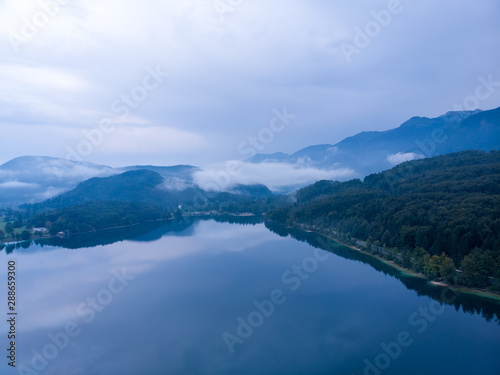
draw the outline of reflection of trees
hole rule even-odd
[[[470,294],[448,291],[446,295],[449,297],[452,293],[459,294],[450,302],[443,301],[442,295],[446,288],[429,284],[426,279],[416,277],[404,274],[397,269],[390,266],[367,254],[351,249],[336,242],[326,237],[311,232],[307,232],[282,226],[274,222],[267,221],[265,224],[268,229],[280,236],[285,237],[289,236],[299,241],[307,243],[316,248],[320,248],[347,259],[361,262],[369,265],[378,271],[382,272],[386,275],[396,278],[402,282],[408,289],[413,290],[420,296],[427,296],[442,303],[453,305],[457,311],[461,308],[465,313],[480,315],[488,321],[496,320],[500,325],[500,304],[486,298]]]
[[[223,215],[219,216],[215,216],[210,218],[217,222],[218,222],[234,224],[243,225],[255,225],[259,224],[263,222],[264,218],[263,216],[240,216],[226,215]]]
[[[64,238],[54,237],[46,239],[38,239],[34,242],[42,247],[45,245],[75,249],[107,245],[126,240],[133,240],[143,242],[148,242],[155,241],[168,234],[179,234],[185,232],[184,235],[191,235],[193,230],[192,226],[193,222],[188,220],[170,220],[168,221],[158,221],[118,228],[104,230],[73,235],[69,238]]]
[[[18,242],[0,245],[0,250],[6,249],[5,250],[7,254],[11,254],[14,250],[24,248],[22,249],[27,249],[32,245],[32,241],[30,240],[26,240]]]
[[[126,240],[130,240],[140,242],[146,242],[155,241],[166,235],[179,236],[190,236],[194,234],[194,223],[199,221],[212,220],[220,222],[243,225],[255,225],[263,222],[263,217],[251,216],[247,217],[228,216],[213,216],[191,218],[189,217],[183,217],[166,221],[157,221],[99,231],[75,234],[68,238],[50,237],[52,238],[42,238],[31,241],[24,241],[19,243],[7,245],[6,248],[7,253],[11,253],[15,250],[20,248],[27,249],[34,243],[40,247],[51,246],[66,248],[71,249],[76,249],[106,245]]]
[[[33,241],[29,240],[5,245],[5,250],[8,255],[16,250],[27,249],[34,243],[39,246],[53,246],[71,249],[76,249],[106,245],[121,241],[128,240],[143,242],[155,241],[167,235],[174,236],[190,236],[195,234],[195,222],[210,220],[241,225],[255,225],[263,222],[262,217],[229,217],[217,217],[183,218],[179,220],[160,221],[147,223],[126,227],[75,235],[65,239],[55,237],[39,239]],[[426,279],[409,276],[369,255],[349,248],[318,234],[285,227],[276,223],[266,222],[264,226],[272,232],[283,237],[290,236],[296,240],[307,243],[311,246],[325,250],[347,259],[364,263],[389,276],[397,278],[409,289],[415,291],[419,296],[424,295],[444,303],[442,299],[443,287],[435,286],[428,283]],[[495,320],[500,324],[500,304],[478,296],[463,293],[458,295],[452,303],[457,311],[461,309],[470,314],[479,314],[488,321]]]

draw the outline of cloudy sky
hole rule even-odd
[[[0,0],[0,164],[20,155],[41,155],[76,158],[114,166],[137,164],[171,165],[180,163],[204,166],[230,159],[243,160],[248,156],[243,151],[250,137],[256,137],[261,152],[292,152],[309,145],[335,142],[364,130],[384,130],[396,127],[414,115],[436,117],[458,105],[467,104],[466,98],[473,95],[481,77],[500,81],[500,3],[496,0],[467,1],[445,0],[360,0],[355,2],[331,0],[109,0],[104,1],[78,0]],[[499,90],[479,102],[480,109],[500,107]]]

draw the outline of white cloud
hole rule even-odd
[[[11,181],[9,181],[1,183],[0,184],[0,188],[3,189],[36,189],[40,188],[40,185],[36,183],[30,183],[22,182],[15,180]]]
[[[333,170],[325,170],[285,163],[264,163],[256,164],[238,161],[230,161],[222,165],[216,165],[211,168],[196,172],[193,175],[195,183],[201,188],[205,190],[229,190],[237,184],[251,185],[254,184],[262,184],[274,191],[280,191],[289,187],[304,186],[315,182],[319,180],[345,180],[352,177],[356,174],[352,169],[344,168]]]
[[[92,113],[92,110],[87,108],[88,102],[81,97],[92,93],[91,84],[74,72],[68,72],[72,69],[58,69],[47,66],[3,64],[0,68],[0,80],[2,84],[0,91],[0,101],[7,104],[0,109],[0,116],[7,116],[11,115],[19,119],[36,117],[41,123],[60,121],[66,121],[74,124],[75,120],[86,114]]]
[[[395,154],[391,154],[387,156],[387,160],[394,166],[402,163],[406,161],[408,161],[425,158],[425,156],[420,154],[414,153],[405,153],[399,152]]]
[[[40,169],[45,175],[57,177],[63,176],[66,178],[75,178],[80,180],[84,180],[89,178],[107,176],[118,173],[118,172],[111,169],[103,168],[95,168],[82,165],[78,165],[68,160],[60,163],[57,161],[50,163],[51,165],[46,166]]]
[[[166,178],[164,182],[159,186],[160,189],[164,189],[164,190],[176,192],[184,190],[190,187],[192,187],[192,184],[178,178],[172,177],[168,178]]]
[[[77,91],[89,88],[89,84],[74,72],[70,73],[59,69],[49,67],[18,65],[8,64],[0,67],[0,70],[4,91],[7,84],[11,85],[11,89],[29,84],[33,92],[39,90],[75,91]]]
[[[54,197],[63,193],[67,191],[69,189],[63,188],[58,188],[50,186],[43,192],[36,194],[33,200],[33,201],[37,202],[46,200]]]
[[[149,127],[119,127],[117,126],[113,132],[106,136],[99,148],[102,153],[108,153],[144,154],[166,152],[170,153],[175,152],[186,152],[187,150],[194,151],[206,146],[204,139],[201,135],[191,132],[185,131],[170,127],[151,126]]]
[[[108,134],[101,133],[102,137],[98,139],[97,145],[91,144],[90,151],[86,155],[77,153],[78,159],[67,152],[68,148],[76,152],[80,149],[88,150],[89,139],[84,135],[84,130],[87,134],[98,131],[98,122],[88,127],[69,127],[62,125],[45,125],[7,124],[1,131],[9,134],[10,142],[3,144],[3,151],[9,150],[14,156],[29,155],[48,155],[63,158],[67,158],[92,162],[99,164],[117,166],[143,164],[157,164],[161,165],[188,164],[187,158],[192,154],[205,153],[208,148],[208,142],[203,135],[195,132],[180,130],[175,127],[131,125],[114,124],[115,130]],[[100,175],[104,172],[90,167],[65,168],[71,164],[65,163],[63,167],[57,163],[53,165],[47,165],[48,171],[53,175],[59,175],[58,168],[64,168],[66,173],[73,175],[87,175],[91,177]],[[156,162],[150,161],[151,154],[156,158]],[[47,144],[52,144],[49,151]]]
[[[497,80],[500,75],[498,64],[500,45],[497,0],[487,0],[473,9],[466,3],[444,0],[437,5],[431,2],[406,2],[404,9],[361,54],[355,55],[352,65],[346,62],[338,48],[339,41],[353,41],[356,27],[363,28],[371,17],[371,12],[381,10],[386,4],[375,5],[373,1],[344,2],[274,1],[257,0],[234,2],[222,17],[215,11],[212,0],[152,0],[124,3],[119,0],[97,1],[71,0],[16,53],[9,42],[9,32],[20,33],[25,21],[41,10],[38,0],[2,0],[0,6],[0,44],[0,126],[2,130],[12,122],[35,128],[39,126],[53,127],[43,136],[44,142],[36,147],[41,155],[52,155],[60,149],[62,128],[79,128],[95,126],[101,118],[110,116],[112,103],[142,82],[146,67],[160,65],[173,74],[132,111],[125,125],[165,127],[214,139],[216,134],[224,134],[225,139],[244,139],[268,125],[273,108],[285,105],[298,116],[291,127],[277,137],[264,152],[286,151],[291,153],[306,146],[323,143],[333,144],[362,130],[383,130],[395,127],[415,115],[438,116],[473,93],[479,74],[492,74]],[[238,145],[216,138],[192,163],[198,165],[234,157]],[[24,145],[36,143],[40,138],[37,131],[30,131],[17,144],[22,147],[1,147],[0,160],[7,160],[26,153]],[[110,152],[95,153],[88,158],[102,164],[107,164]],[[141,160],[151,164],[163,163],[161,151]],[[480,105],[484,110],[498,105],[497,93]],[[4,132],[2,139],[11,145],[17,133]],[[130,142],[126,142],[116,159],[124,160]],[[192,137],[177,138],[190,150]],[[460,62],[450,68],[448,61]],[[427,25],[424,31],[421,27],[423,19]],[[468,50],[460,47],[464,44],[471,46]],[[428,92],[425,99],[419,92]]]

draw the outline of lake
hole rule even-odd
[[[429,285],[424,280],[406,276],[374,259],[314,234],[267,226],[256,219],[225,221],[210,219],[197,219],[180,222],[156,223],[61,239],[46,240],[0,251],[0,275],[3,303],[7,306],[6,285],[8,260],[15,260],[17,284],[16,369],[10,368],[4,355],[0,367],[0,374],[107,374],[308,374],[371,374],[468,374],[500,375],[500,305],[472,296]],[[7,314],[3,312],[0,343],[4,354],[8,348]]]

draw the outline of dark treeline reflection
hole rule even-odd
[[[164,236],[168,235],[173,236],[191,236],[195,233],[194,224],[199,221],[213,220],[226,223],[242,225],[256,225],[263,222],[263,217],[255,216],[241,217],[226,215],[228,216],[209,216],[192,218],[190,217],[183,217],[179,219],[156,221],[135,225],[92,232],[73,234],[66,238],[54,237],[23,241],[11,244],[5,245],[5,251],[9,254],[16,250],[23,249],[23,252],[38,251],[45,246],[58,247],[74,249],[86,248],[107,245],[126,240],[141,242],[149,242],[158,240]],[[30,248],[32,244],[40,246]]]
[[[368,255],[342,245],[321,235],[314,233],[285,227],[273,222],[265,222],[266,228],[277,235],[284,237],[290,236],[296,240],[307,243],[316,248],[320,248],[347,259],[364,263],[385,274],[395,278],[402,282],[408,289],[413,290],[420,296],[427,296],[442,303],[453,304],[457,312],[460,308],[471,315],[477,313],[489,321],[493,320],[500,324],[500,304],[495,301],[469,294],[454,292],[447,290],[444,302],[443,297],[444,287],[432,285],[425,279],[407,275],[392,267]],[[46,246],[73,249],[87,248],[111,244],[121,241],[128,240],[140,242],[149,242],[158,240],[164,236],[192,236],[195,232],[195,223],[201,221],[213,220],[220,222],[242,225],[256,225],[264,222],[263,217],[207,216],[208,217],[185,218],[153,222],[89,233],[84,233],[72,235],[68,238],[55,237],[24,241],[13,244],[6,245],[4,249],[8,254],[15,251],[30,252],[41,251]],[[456,294],[452,302],[447,298]],[[39,246],[30,246],[34,243]]]
[[[289,236],[299,241],[307,243],[316,248],[320,248],[347,259],[364,263],[385,274],[400,280],[408,289],[416,291],[417,295],[422,296],[427,296],[442,303],[453,305],[457,311],[461,308],[465,312],[472,314],[476,313],[480,315],[488,321],[495,321],[500,325],[500,303],[488,299],[473,295],[450,290],[447,288],[430,284],[427,279],[412,276],[405,274],[397,269],[386,264],[373,257],[340,244],[324,236],[314,233],[285,227],[273,222],[266,221],[265,225],[267,229],[280,236],[285,237]]]

